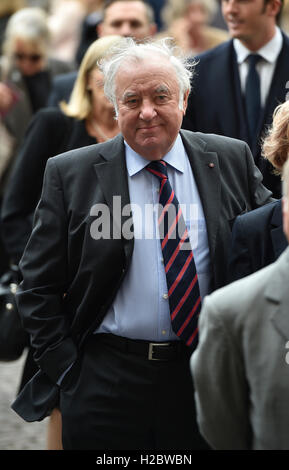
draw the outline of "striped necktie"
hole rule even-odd
[[[193,254],[191,247],[187,230],[180,206],[168,179],[166,163],[161,160],[152,162],[145,168],[160,180],[158,223],[162,250],[166,275],[171,318],[173,331],[190,347],[194,349],[197,345],[198,339],[198,317],[201,307],[201,302],[198,279]]]

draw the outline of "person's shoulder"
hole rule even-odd
[[[59,108],[53,107],[44,107],[46,108],[42,108],[36,112],[33,119],[34,123],[38,123],[38,124],[51,126],[57,128],[63,123],[65,123],[73,119],[65,115]]]
[[[248,317],[264,315],[263,308],[259,309],[259,306],[264,306],[264,294],[278,270],[278,259],[277,261],[245,277],[235,281],[215,291],[206,298],[206,308],[213,312],[226,324],[243,324],[247,321]]]
[[[230,51],[232,47],[233,43],[231,39],[228,40],[223,42],[217,46],[208,50],[203,52],[195,57],[195,61],[199,63],[200,65],[207,64],[213,60],[213,61],[217,60],[222,56]]]
[[[68,170],[78,173],[82,168],[87,168],[96,163],[105,163],[113,154],[118,153],[122,150],[123,139],[120,133],[117,136],[103,143],[98,143],[75,149],[65,152],[55,156],[50,159],[50,164],[54,164],[65,172]]]
[[[238,216],[235,223],[238,224],[242,224],[242,227],[252,228],[256,230],[260,230],[260,223],[262,227],[269,222],[271,218],[273,213],[279,206],[281,212],[281,200],[276,200],[246,213]]]
[[[239,150],[240,148],[244,148],[247,144],[242,140],[230,137],[218,135],[219,134],[213,134],[198,132],[194,132],[187,130],[182,129],[181,132],[184,138],[191,142],[198,143],[204,150],[209,151],[226,151],[228,154],[228,147],[230,150],[235,149]]]

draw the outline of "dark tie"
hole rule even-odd
[[[161,160],[152,162],[145,168],[160,180],[159,204],[160,208],[158,221],[161,245],[163,256],[166,275],[171,318],[173,331],[190,347],[194,349],[197,345],[198,339],[198,318],[201,307],[201,301],[197,274],[193,254],[190,243],[188,233],[179,203],[170,184],[167,174],[167,167],[165,162]]]
[[[257,137],[256,133],[259,120],[260,116],[261,107],[260,86],[260,78],[258,73],[256,69],[256,65],[261,58],[258,54],[250,54],[248,58],[249,67],[246,82],[245,95],[245,99],[247,118],[248,125],[250,137],[250,142],[252,147]]]

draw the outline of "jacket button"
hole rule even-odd
[[[211,162],[212,163],[210,163],[207,165],[211,168],[214,168],[215,164]]]

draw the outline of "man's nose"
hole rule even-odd
[[[157,114],[153,103],[149,100],[144,100],[141,107],[140,114],[140,118],[144,120],[148,121],[154,118],[156,115]]]
[[[223,1],[222,7],[223,9],[223,13],[228,14],[232,14],[236,13],[238,5],[237,4],[236,0],[226,0],[228,1]]]
[[[120,35],[124,37],[131,37],[133,36],[133,32],[131,27],[129,23],[122,23],[121,27],[119,31],[119,35]]]

